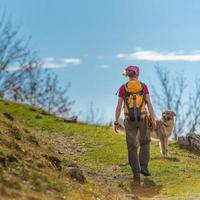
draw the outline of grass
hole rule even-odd
[[[34,109],[27,105],[23,105],[8,101],[0,101],[0,113],[7,112],[12,114],[16,120],[10,121],[4,118],[2,113],[0,117],[0,157],[8,158],[8,156],[14,154],[17,158],[19,162],[7,163],[6,167],[0,166],[0,194],[4,196],[4,199],[12,199],[14,195],[17,199],[74,199],[78,200],[97,199],[178,199],[200,199],[200,157],[195,153],[189,150],[184,149],[180,149],[176,142],[170,142],[170,157],[165,159],[160,155],[158,142],[151,142],[151,160],[149,166],[152,176],[149,178],[142,178],[142,182],[141,186],[135,186],[132,181],[132,176],[130,168],[127,161],[127,150],[124,136],[114,134],[112,128],[107,126],[98,126],[81,123],[74,124],[62,122],[63,120]],[[71,162],[77,164],[82,170],[87,179],[86,183],[81,184],[74,180],[70,179],[66,165]],[[61,160],[62,170],[56,169],[42,154],[55,156]],[[31,144],[27,139],[29,135],[36,137],[40,145]],[[14,136],[10,134],[13,128],[17,130]],[[36,116],[41,115],[40,119]]]

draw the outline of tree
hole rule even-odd
[[[92,124],[101,124],[102,122],[102,117],[100,113],[99,109],[94,107],[94,103],[91,101],[89,106],[88,107],[86,119],[86,122]]]
[[[12,25],[11,20],[9,20],[3,15],[0,20],[0,96],[20,102],[23,102],[41,107],[49,112],[54,113],[60,115],[64,115],[69,113],[73,101],[70,101],[69,97],[67,94],[70,84],[68,84],[65,88],[61,88],[59,85],[58,77],[54,74],[43,68],[39,58],[38,59],[37,53],[33,51],[28,48],[28,43],[18,36],[20,30]]]
[[[70,82],[65,88],[60,88],[58,78],[55,74],[51,73],[46,69],[42,69],[40,62],[36,55],[31,53],[27,57],[23,58],[19,66],[19,69],[12,72],[8,73],[5,83],[6,96],[13,100],[21,102],[25,102],[42,108],[49,112],[49,113],[53,113],[59,115],[65,115],[69,113],[71,105],[75,102],[74,101],[70,101],[67,93],[70,86]]]
[[[6,95],[9,99],[13,99],[16,101],[24,102],[28,103],[32,105],[38,105],[40,101],[41,95],[42,97],[41,86],[43,81],[41,65],[38,58],[37,57],[36,53],[32,52],[28,52],[30,53],[28,54],[23,57],[18,61],[19,63],[18,68],[14,70],[7,73],[4,83],[4,88]]]
[[[190,95],[189,100],[189,105],[190,115],[191,117],[188,123],[189,128],[190,126],[190,131],[193,132],[195,132],[200,125],[200,80],[198,80],[200,79],[196,80],[195,85],[196,86],[193,94]]]
[[[153,97],[154,103],[159,110],[170,109],[170,110],[174,110],[176,113],[176,124],[173,133],[175,139],[177,139],[178,135],[182,132],[184,131],[186,121],[188,120],[191,114],[191,111],[187,109],[186,104],[186,102],[183,97],[185,90],[187,86],[184,78],[181,74],[177,77],[171,77],[170,73],[162,68],[156,65],[155,70],[156,74],[160,84],[160,88],[155,88],[154,86],[152,87]]]
[[[59,115],[64,115],[68,114],[71,109],[70,108],[74,101],[71,101],[68,95],[67,96],[68,88],[69,90],[71,84],[69,82],[68,85],[66,87],[62,88],[59,86],[59,81],[57,75],[49,73],[48,73],[44,80],[44,82],[41,89],[43,95],[41,97],[40,103],[41,107],[42,107],[49,112],[52,113]]]
[[[19,30],[18,32],[19,29],[13,26],[11,22],[11,20],[7,19],[5,14],[3,14],[0,20],[0,73],[6,70],[9,66],[14,65],[19,62],[18,61],[18,60],[28,54],[27,48],[28,42],[18,36]]]
[[[24,41],[24,39],[20,38],[19,35],[19,29],[13,26],[10,19],[7,18],[5,14],[3,14],[0,18],[0,91],[3,97],[6,90],[7,89],[5,86],[5,81],[8,77],[8,71],[10,67],[16,67],[18,64],[19,60],[26,56],[28,53],[27,45],[28,47],[28,41]],[[13,84],[12,89],[12,90],[16,90],[15,95],[16,93],[16,98],[18,98],[18,93],[20,92],[18,86],[17,86]]]

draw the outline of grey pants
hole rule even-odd
[[[149,160],[150,158],[150,136],[147,131],[147,122],[145,119],[138,122],[134,122],[126,120],[125,119],[124,123],[126,134],[126,139],[128,151],[128,157],[129,163],[133,172],[133,174],[139,174],[140,172],[140,168],[147,169]],[[139,157],[137,151],[138,143],[140,144]],[[139,136],[138,133],[138,129],[139,131]]]

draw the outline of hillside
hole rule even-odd
[[[90,125],[82,123],[73,124],[67,123],[62,119],[49,115],[43,111],[35,109],[27,105],[21,105],[13,102],[0,100],[0,199],[15,199],[38,200],[42,199],[71,200],[105,200],[151,199],[200,199],[200,157],[196,154],[188,150],[180,149],[175,142],[171,142],[170,147],[170,157],[166,160],[160,155],[158,142],[152,142],[151,147],[151,159],[149,168],[152,173],[152,177],[148,178],[142,178],[142,182],[141,186],[135,186],[132,181],[132,175],[127,160],[127,151],[124,136],[114,134],[111,127]]]

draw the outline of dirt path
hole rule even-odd
[[[160,196],[160,192],[163,186],[157,185],[153,182],[151,178],[142,178],[142,182],[140,186],[134,184],[132,179],[132,175],[125,172],[123,172],[123,168],[128,166],[128,164],[118,165],[112,164],[114,165],[103,164],[99,165],[89,164],[83,164],[77,163],[74,165],[80,166],[89,181],[99,186],[108,196],[112,196],[112,198],[118,200],[118,199],[122,200],[139,199],[165,199],[168,197]],[[64,157],[68,157],[69,155],[80,154],[80,155],[85,153],[89,150],[78,142],[79,141],[72,136],[68,137],[64,135],[58,133],[46,134],[42,133],[43,137],[39,138],[43,138],[42,142],[49,145],[54,151],[60,154]]]

